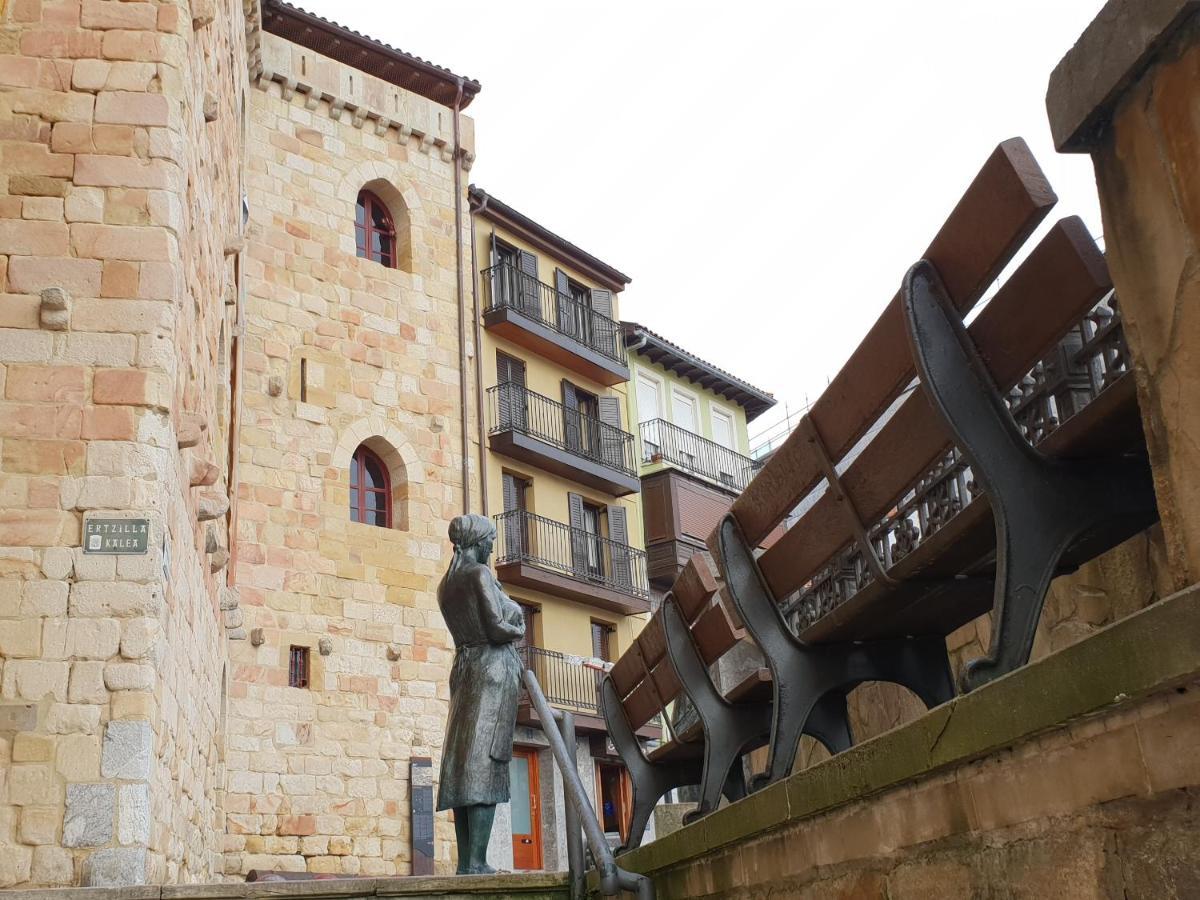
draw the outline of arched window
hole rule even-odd
[[[352,521],[388,528],[392,527],[392,500],[389,474],[386,467],[379,457],[364,445],[360,445],[353,454],[350,470],[350,516]]]
[[[397,264],[397,253],[396,229],[390,212],[385,204],[373,192],[363,190],[358,193],[355,224],[357,256],[377,262],[390,268],[395,268]]]

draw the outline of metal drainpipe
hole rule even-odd
[[[467,385],[466,323],[462,235],[462,179],[460,133],[460,106],[463,94],[464,80],[461,76],[457,78],[457,91],[453,109],[453,138],[455,209],[455,229],[459,348],[460,364],[460,405],[461,413],[463,514],[470,513],[469,452]]]
[[[487,453],[485,445],[485,434],[481,346],[481,315],[479,301],[477,253],[477,240],[475,226],[475,216],[471,214],[470,229],[471,253],[471,274],[474,323],[473,329],[476,352],[476,410],[478,427],[479,459],[481,483],[481,510],[484,517],[489,517],[488,478]],[[481,213],[486,210],[490,197],[485,194],[482,202],[476,212]]]

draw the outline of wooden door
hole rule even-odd
[[[514,747],[510,767],[510,793],[514,868],[518,870],[539,870],[543,868],[539,796],[540,792],[537,753],[533,748]]]

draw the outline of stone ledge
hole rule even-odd
[[[568,881],[567,873],[530,873],[526,874],[502,874],[489,876],[372,878],[182,885],[145,886],[121,888],[51,889],[5,891],[2,900],[227,900],[245,900],[292,897],[308,900],[389,897],[427,898],[438,897],[463,898],[477,896],[503,900],[566,900]]]
[[[1147,67],[1166,42],[1200,9],[1200,0],[1109,0],[1053,71],[1049,83],[1046,104],[1055,146],[1061,152],[1089,152],[1101,137],[1120,98]]]
[[[736,842],[746,842],[782,828],[973,761],[1087,717],[1128,709],[1138,700],[1182,685],[1200,674],[1200,585],[1195,585],[1102,630],[1091,637],[935,709],[915,721],[855,747],[720,810],[694,824],[620,857],[619,865],[636,872],[652,874],[711,853]]]

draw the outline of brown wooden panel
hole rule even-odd
[[[1057,199],[1023,139],[1015,138],[998,145],[922,256],[935,264],[959,310],[969,310],[1053,206]],[[898,293],[812,408],[811,416],[831,455],[839,460],[912,378],[915,372],[906,339]],[[795,430],[733,504],[733,509],[749,540],[758,544],[813,486],[820,472],[801,429]]]
[[[644,680],[625,700],[623,704],[630,726],[635,730],[643,726],[661,710],[649,682]]]
[[[619,698],[625,698],[644,677],[644,673],[639,656],[640,648],[636,640],[633,645],[616,661],[609,673]]]
[[[679,524],[681,534],[703,542],[720,521],[731,506],[733,497],[726,493],[699,483],[687,478],[681,477],[676,480],[674,487],[678,509]]]
[[[711,664],[722,656],[738,642],[740,635],[734,627],[721,604],[714,602],[700,615],[692,629],[692,636],[702,658],[706,664]]]
[[[662,616],[661,610],[649,620],[639,635],[638,643],[647,667],[653,669],[666,655],[665,637],[663,633]]]
[[[1112,286],[1104,260],[1082,220],[1073,216],[1057,223],[996,294],[968,330],[1000,389],[1010,388],[1105,296]],[[894,506],[901,495],[951,444],[951,435],[940,414],[933,409],[924,390],[915,389],[841,477],[842,484],[854,507],[867,523],[878,520]],[[844,508],[827,492],[759,561],[775,596],[782,597],[799,587],[853,537]]]
[[[645,529],[645,540],[647,544],[675,539],[674,515],[671,503],[669,479],[665,478],[647,478],[642,481],[642,500]]]
[[[763,667],[752,671],[726,694],[726,699],[732,702],[746,702],[768,700],[773,698],[773,685],[770,669]]]
[[[677,579],[673,588],[673,592],[684,618],[689,624],[693,623],[704,606],[717,590],[717,581],[706,559],[701,556],[694,556],[689,561]]]
[[[682,692],[682,686],[674,669],[669,659],[664,659],[656,666],[651,674],[654,684],[658,691],[660,698],[664,704],[670,703]]]

